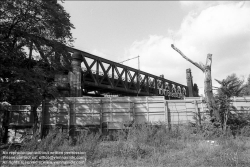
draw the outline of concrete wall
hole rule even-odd
[[[72,126],[97,126],[112,129],[120,129],[134,122],[139,124],[149,122],[155,124],[163,123],[168,124],[180,124],[198,121],[194,118],[198,115],[200,119],[208,116],[206,104],[204,102],[201,97],[190,97],[183,100],[164,100],[164,96],[154,96],[150,97],[74,97],[59,98],[57,101],[46,101],[43,107],[45,111],[39,116],[44,126],[65,126],[66,128]],[[30,111],[32,107],[28,106],[11,106],[9,109],[9,125],[21,126],[32,125],[33,121],[33,117]],[[246,113],[250,113],[250,97],[238,97],[233,99],[232,104],[237,109],[236,112]],[[42,106],[40,106],[38,113],[42,111]]]
[[[44,122],[43,122],[45,126],[65,125],[72,126],[98,126],[110,129],[120,129],[134,122],[141,123],[149,122],[153,123],[166,122],[167,119],[165,109],[165,101],[163,96],[154,96],[150,97],[97,97],[93,98],[89,97],[72,97],[62,98],[58,99],[56,103],[50,102],[45,102]]]

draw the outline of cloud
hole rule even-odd
[[[130,49],[126,52],[127,57],[130,57],[138,55],[140,56],[140,70],[156,75],[160,76],[158,75],[164,74],[165,78],[169,79],[173,81],[177,81],[180,83],[185,84],[185,70],[191,65],[181,58],[179,55],[175,55],[174,56],[175,52],[170,46],[172,42],[172,39],[166,37],[154,35],[152,35],[148,37],[150,38],[140,41],[136,41],[131,45]],[[137,61],[129,61],[125,64],[132,67],[137,68]],[[183,67],[186,67],[181,70],[181,69],[175,64],[178,64]],[[179,77],[181,72],[183,74],[184,78],[180,79]]]
[[[240,7],[244,7],[242,6],[246,5],[245,1],[179,1],[179,5],[180,4],[182,9],[185,10],[190,11],[191,9],[191,12],[201,12],[201,11],[213,6],[222,5],[234,4]]]
[[[179,30],[175,31],[171,30],[166,30],[170,34],[167,36],[151,35],[146,39],[134,41],[125,53],[125,57],[130,57],[140,55],[141,70],[157,75],[164,74],[165,78],[181,83],[186,85],[186,81],[185,70],[190,67],[192,70],[194,82],[197,83],[200,88],[200,93],[203,93],[203,73],[197,68],[185,60],[175,51],[169,46],[173,43],[187,56],[191,59],[197,62],[201,62],[205,63],[207,54],[209,53],[213,54],[212,73],[212,77],[220,80],[225,78],[230,74],[235,73],[239,76],[248,76],[250,72],[248,72],[250,59],[249,53],[250,43],[250,6],[248,2],[196,2],[185,1],[181,2],[182,7],[190,9],[191,7],[196,6],[195,10],[190,10],[189,14],[184,18]],[[136,67],[136,62],[128,62],[127,65]],[[213,84],[217,86],[215,81],[213,79]]]

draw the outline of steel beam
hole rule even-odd
[[[155,95],[159,96],[160,95],[169,96],[173,98],[182,98],[183,96],[187,96],[188,89],[187,86],[166,79],[159,76],[156,76],[115,62],[93,55],[83,51],[78,50],[73,48],[69,48],[69,52],[79,52],[82,56],[82,60],[84,67],[82,71],[82,76],[83,80],[82,87],[84,89],[92,90],[96,90],[104,92],[115,92],[121,94],[134,94],[139,96],[148,95]],[[86,57],[93,60],[92,64],[87,62]],[[105,70],[104,63],[108,65]]]

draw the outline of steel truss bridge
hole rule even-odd
[[[90,92],[94,92],[99,95],[103,94],[112,95],[135,96],[165,96],[166,99],[179,99],[184,97],[182,96],[188,96],[188,87],[184,85],[166,79],[162,77],[157,76],[135,69],[116,62],[111,61],[91,54],[83,51],[68,47],[69,53],[80,53],[82,57],[81,69],[81,74],[82,78],[81,85],[83,91],[83,95],[89,95]]]

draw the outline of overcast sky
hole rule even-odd
[[[212,72],[212,77],[221,80],[233,73],[246,80],[250,72],[250,2],[228,1],[211,1],[133,1],[66,1],[62,3],[58,1],[70,15],[75,28],[72,32],[75,39],[74,46],[76,48],[113,61],[119,62],[140,55],[140,68],[141,70],[158,76],[162,74],[167,79],[186,85],[186,69],[191,67],[194,83],[197,83],[200,90],[200,94],[203,94],[203,84],[204,76],[201,70],[185,60],[175,51],[171,47],[172,43],[184,53],[188,57],[196,62],[205,64],[208,52],[213,55]],[[124,64],[138,69],[138,63],[136,59],[125,62]],[[219,85],[213,79],[213,86]]]

